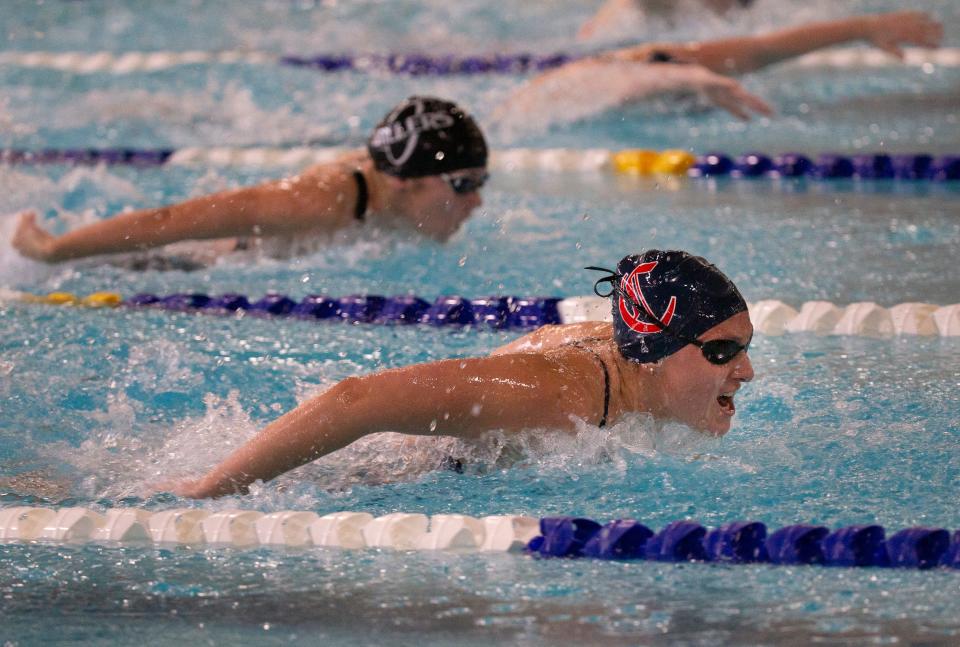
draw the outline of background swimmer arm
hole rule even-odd
[[[623,22],[625,17],[636,13],[640,13],[640,9],[636,0],[606,0],[591,18],[580,27],[577,36],[577,40],[585,40],[595,37],[598,33],[602,33],[616,27]]]
[[[53,236],[36,223],[36,215],[32,212],[23,213],[11,243],[25,256],[47,262],[58,262],[95,255],[142,250],[184,240],[211,239],[239,236],[288,234],[306,230],[333,229],[341,211],[348,211],[349,197],[339,196],[312,175],[306,175],[223,192],[164,207],[130,212],[77,229],[60,236]],[[355,186],[344,186],[345,192],[356,191]]]
[[[493,115],[507,129],[524,126],[530,123],[529,115],[537,115],[536,124],[565,123],[588,117],[631,102],[677,92],[698,93],[712,103],[743,119],[749,118],[751,112],[769,115],[773,111],[762,99],[748,92],[735,80],[713,72],[700,65],[678,65],[656,64],[628,60],[617,56],[605,56],[574,62],[543,74],[520,88]]]
[[[647,61],[652,51],[663,51],[679,61],[698,63],[717,73],[737,74],[749,72],[823,48],[858,41],[865,41],[899,58],[903,56],[900,45],[909,44],[925,47],[935,47],[939,45],[943,32],[942,25],[925,13],[917,10],[855,17],[809,24],[775,31],[765,34],[677,45],[648,45],[619,52],[615,56]]]
[[[591,420],[602,407],[596,391],[583,388],[596,371],[587,358],[577,357],[571,366],[562,365],[542,355],[526,354],[474,359],[452,360],[416,365],[343,381],[276,420],[199,480],[180,483],[169,489],[178,495],[196,498],[214,497],[243,491],[256,480],[267,480],[346,446],[369,433],[395,431],[410,434],[473,437],[492,429],[511,431],[537,427],[572,428],[571,416]]]

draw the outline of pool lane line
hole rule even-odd
[[[720,152],[694,153],[679,149],[654,150],[646,149],[541,149],[513,148],[494,151],[490,157],[490,169],[509,172],[532,171],[547,173],[613,173],[627,177],[686,177],[707,179],[780,180],[853,180],[855,186],[864,181],[922,181],[951,182],[960,180],[960,155],[919,153],[861,153],[850,155],[834,153],[807,154],[795,152],[772,154],[758,152],[730,155]],[[141,167],[182,166],[298,167],[334,161],[352,149],[341,147],[303,147],[282,148],[260,147],[237,148],[221,147],[170,149],[107,148],[103,149],[0,149],[0,164],[29,166],[50,164],[92,166],[96,165]]]
[[[348,322],[352,324],[419,325],[500,330],[529,330],[543,325],[579,323],[590,321],[611,321],[611,307],[608,299],[595,296],[569,297],[538,297],[494,296],[474,299],[449,295],[430,300],[415,296],[350,295],[342,297],[308,295],[298,300],[282,294],[270,293],[258,298],[233,293],[214,295],[199,293],[177,293],[166,295],[140,293],[125,299],[118,293],[107,291],[80,296],[67,292],[54,292],[42,295],[0,288],[0,303],[11,302],[103,308],[121,307],[216,315],[291,318],[312,321]],[[886,338],[903,335],[960,337],[960,304],[941,305],[919,302],[906,302],[886,308],[874,302],[858,302],[840,306],[821,300],[804,302],[798,310],[780,300],[766,299],[747,303],[754,330],[765,335],[776,336],[788,333],[806,333]]]
[[[339,512],[321,516],[313,512],[289,510],[271,513],[238,509],[213,512],[196,508],[177,508],[155,512],[137,508],[111,508],[102,513],[80,507],[52,508],[20,506],[0,509],[0,543],[85,543],[181,545],[194,547],[221,546],[252,548],[263,546],[320,547],[344,549],[443,550],[462,552],[522,552],[540,558],[583,558],[736,564],[815,565],[839,567],[880,567],[920,569],[960,568],[960,533],[937,527],[910,527],[888,534],[883,526],[869,523],[832,529],[818,524],[793,524],[769,532],[765,523],[749,520],[733,521],[711,529],[689,519],[670,522],[657,531],[634,519],[617,519],[603,524],[590,518],[570,516],[536,518],[520,515],[496,515],[479,518],[457,514],[392,513],[377,517],[365,512]]]
[[[307,69],[323,73],[380,73],[414,76],[519,75],[551,69],[582,57],[578,54],[562,53],[539,54],[526,52],[467,56],[451,54],[429,55],[417,53],[287,55],[261,51],[228,50],[218,51],[164,51],[96,52],[12,51],[0,52],[0,65],[28,68],[52,69],[77,74],[109,73],[114,74],[149,73],[183,66],[236,65],[278,65]],[[903,61],[877,49],[852,47],[813,52],[781,66],[794,68],[873,69],[908,67],[919,67],[930,74],[937,68],[960,68],[960,48],[950,47],[934,49],[906,48]]]

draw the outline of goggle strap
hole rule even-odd
[[[598,279],[595,283],[593,289],[596,295],[603,298],[608,298],[616,291],[616,283],[620,277],[616,272],[609,269],[595,266],[588,266],[583,269],[594,271],[606,272],[608,276]],[[599,286],[603,283],[611,283],[611,289],[605,294],[600,292]]]

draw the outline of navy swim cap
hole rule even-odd
[[[747,310],[746,302],[734,284],[717,268],[702,258],[680,251],[650,250],[642,254],[624,257],[618,264],[614,275],[598,282],[611,281],[615,287],[611,293],[614,337],[621,354],[627,358],[640,363],[655,362],[676,352],[688,344],[685,339],[695,338],[734,315]],[[674,334],[661,332],[657,319],[664,323]]]
[[[443,174],[462,169],[486,167],[488,152],[483,134],[474,120],[454,103],[434,97],[413,96],[400,103],[377,125],[368,141],[368,150],[377,170],[401,178],[412,178]]]

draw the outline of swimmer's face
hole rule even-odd
[[[726,364],[716,365],[707,361],[698,347],[689,344],[664,360],[660,368],[663,372],[664,394],[668,416],[691,427],[701,430],[711,435],[721,436],[728,432],[735,412],[734,394],[744,383],[753,379],[754,373],[751,362],[746,352],[741,352]],[[747,312],[742,312],[711,328],[697,339],[704,342],[712,340],[731,339],[741,344],[749,343],[753,335],[753,328]]]
[[[454,234],[460,227],[482,203],[480,189],[459,193],[454,190],[454,186],[460,178],[481,182],[487,172],[483,167],[459,170],[443,176],[431,176],[405,180],[400,203],[404,217],[421,233],[437,240],[444,241]]]

